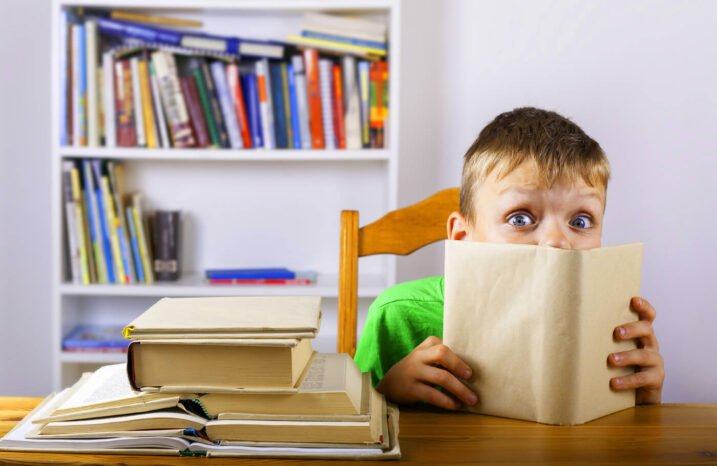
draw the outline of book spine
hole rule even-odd
[[[117,145],[121,147],[135,147],[137,143],[137,136],[135,122],[130,70],[130,65],[128,60],[119,60],[115,62],[116,112],[117,117],[116,124],[116,132]]]
[[[193,136],[185,103],[182,95],[176,68],[175,60],[173,55],[167,52],[159,51],[154,51],[151,56],[156,69],[161,94],[165,112],[168,122],[173,146],[178,148],[195,146],[195,142]]]
[[[269,75],[267,79],[271,81],[270,87],[272,92],[272,103],[274,122],[274,126],[277,148],[288,148],[287,133],[287,122],[285,117],[284,104],[284,99],[282,85],[282,79],[281,68],[279,64],[271,64],[269,67]]]
[[[293,140],[293,149],[302,149],[302,132],[300,126],[299,108],[297,98],[297,89],[296,78],[293,64],[287,64],[287,75],[289,94],[291,121]]]
[[[157,125],[162,148],[170,148],[170,139],[168,134],[167,127],[162,104],[161,99],[161,95],[159,89],[159,84],[154,65],[150,60],[148,63],[151,91],[153,100],[154,114],[157,118]]]
[[[220,147],[229,148],[230,146],[225,122],[223,118],[218,96],[216,87],[211,75],[209,67],[205,61],[202,61],[201,68],[202,76],[207,89],[207,94],[210,104],[213,118],[219,138]]]
[[[280,66],[283,97],[283,101],[284,105],[283,108],[287,138],[287,147],[292,149],[295,147],[294,142],[294,138],[292,125],[291,106],[289,94],[289,86],[287,72],[287,64],[283,61]]]
[[[108,176],[110,184],[110,193],[112,197],[116,214],[117,222],[117,233],[119,241],[127,283],[136,283],[136,271],[131,249],[128,229],[124,214],[125,210],[123,205],[124,181],[124,167],[121,163],[113,162],[107,162]]]
[[[350,55],[343,58],[343,69],[345,122],[346,144],[347,149],[359,149],[362,147],[361,140],[361,127],[360,104],[357,80],[356,59]]]
[[[97,78],[98,60],[98,44],[97,27],[94,21],[89,20],[85,22],[86,49],[85,59],[86,65],[87,87],[87,145],[91,147],[98,147],[100,143],[99,132],[99,117],[98,94]]]
[[[78,62],[78,102],[77,106],[78,116],[78,134],[80,146],[87,146],[87,73],[86,50],[86,31],[84,25],[77,25],[78,37],[78,50],[77,54]]]
[[[157,211],[155,214],[155,242],[156,252],[154,265],[155,279],[161,281],[170,281],[178,279],[179,275],[179,229],[180,213],[177,211]]]
[[[99,222],[99,212],[96,198],[91,165],[89,160],[82,160],[83,175],[85,186],[85,194],[89,202],[88,215],[90,235],[92,245],[92,249],[94,253],[96,269],[97,269],[98,283],[104,284],[108,282],[107,275],[107,267],[103,249],[102,238]]]
[[[248,74],[241,77],[244,82],[245,97],[245,101],[247,104],[247,113],[250,132],[252,140],[252,147],[256,148],[263,147],[263,133],[260,112],[260,104],[257,86],[256,77],[254,74]]]
[[[116,133],[115,118],[116,120],[114,89],[115,89],[114,76],[114,60],[111,52],[109,51],[104,53],[102,57],[103,71],[103,95],[105,135],[105,147],[112,148],[116,146]]]
[[[100,229],[102,234],[102,243],[106,264],[107,278],[109,283],[116,283],[118,279],[115,273],[115,265],[112,250],[110,237],[109,220],[106,211],[104,201],[104,197],[102,193],[102,187],[101,160],[92,160],[91,163],[94,177],[93,180],[98,208]]]
[[[72,36],[72,118],[73,146],[77,147],[81,145],[80,133],[81,131],[81,120],[82,114],[80,110],[81,105],[79,84],[80,78],[80,43],[84,42],[81,36],[82,25],[76,24],[71,24]]]
[[[117,230],[119,223],[115,215],[108,177],[103,175],[101,178],[101,187],[103,203],[107,221],[107,229],[110,242],[113,261],[115,277],[117,283],[127,283],[127,277],[125,273],[124,262],[120,246],[120,242],[117,234]]]
[[[273,111],[272,107],[270,82],[268,76],[268,60],[258,60],[255,64],[257,84],[260,106],[262,125],[264,147],[267,149],[273,149],[276,147],[275,143],[274,124]]]
[[[196,69],[192,72],[199,95],[200,100],[211,142],[211,145],[215,147],[222,147],[219,135],[211,106],[208,90],[205,84],[204,78],[201,69]]]
[[[139,61],[138,57],[132,57],[130,60],[130,70],[132,86],[133,106],[135,110],[135,123],[137,138],[137,146],[143,147],[147,146],[142,100],[139,75]]]
[[[211,63],[210,68],[216,89],[223,118],[226,124],[227,131],[230,145],[232,149],[239,149],[243,148],[243,143],[241,138],[237,121],[228,85],[224,63],[220,61],[215,61]]]
[[[321,105],[325,144],[325,149],[336,149],[337,146],[336,141],[333,121],[332,84],[332,62],[328,59],[321,59],[319,62]]]
[[[60,12],[60,23],[59,30],[60,34],[58,47],[59,49],[59,74],[60,78],[59,89],[59,108],[60,112],[58,125],[60,138],[59,142],[60,146],[68,146],[68,126],[67,122],[68,114],[68,95],[67,91],[68,87],[68,56],[67,52],[68,46],[68,36],[69,14],[67,10],[63,9]]]
[[[87,196],[82,183],[82,173],[81,166],[78,170],[78,178],[79,190],[82,206],[82,223],[85,248],[88,266],[89,278],[89,283],[99,283],[97,266],[93,249],[93,245],[91,240],[89,219],[90,205],[89,200],[92,196]]]
[[[143,116],[147,145],[148,148],[158,148],[155,119],[153,110],[152,99],[149,81],[149,73],[147,65],[147,60],[143,58],[138,61],[139,84],[141,96],[141,105]]]
[[[73,146],[75,141],[74,134],[74,120],[75,86],[76,77],[75,74],[75,65],[76,55],[75,50],[74,27],[72,23],[68,21],[67,28],[67,47],[64,54],[67,58],[67,66],[66,70],[67,82],[67,86],[65,90],[66,98],[66,106],[67,116],[66,120],[67,130],[67,146]]]
[[[363,148],[370,148],[369,113],[370,106],[369,101],[369,62],[365,61],[359,61],[358,64],[359,90],[360,101],[361,129],[361,141]]]
[[[344,100],[342,86],[343,86],[340,66],[334,64],[332,69],[333,73],[333,118],[335,134],[337,141],[337,145],[339,149],[346,149],[346,137],[344,115]]]
[[[145,278],[144,273],[143,262],[140,250],[136,226],[132,206],[126,206],[126,216],[130,234],[130,242],[137,273],[137,281],[140,283],[145,283]]]
[[[72,184],[71,171],[73,167],[73,162],[63,162],[63,197],[65,208],[65,218],[66,236],[70,269],[70,277],[72,282],[76,284],[82,283],[82,274],[80,264],[80,253],[78,239],[76,212],[74,204],[74,199],[72,191]]]
[[[311,134],[312,148],[317,149],[323,149],[325,145],[324,131],[322,115],[322,103],[321,88],[319,72],[318,52],[314,49],[306,49],[304,52],[304,62],[307,85],[307,91],[310,129]]]
[[[354,45],[346,43],[312,38],[294,35],[288,35],[286,40],[296,45],[306,47],[315,47],[330,52],[337,52],[351,54],[368,57],[374,56],[377,57],[382,57],[386,55],[386,51],[378,48],[373,48]]]
[[[154,283],[153,261],[152,252],[150,248],[150,243],[149,230],[146,226],[142,205],[142,197],[141,193],[137,193],[133,196],[132,211],[134,218],[134,222],[137,229],[138,235],[140,252],[142,257],[142,263],[147,285]]]
[[[388,73],[387,62],[381,61],[373,64],[374,68],[376,88],[376,96],[375,115],[373,115],[375,130],[375,138],[376,140],[375,147],[380,148],[384,147],[385,122],[388,115],[388,92],[387,85]]]
[[[85,233],[84,211],[79,178],[79,173],[73,162],[70,172],[72,191],[73,203],[75,210],[75,215],[77,239],[77,245],[79,249],[79,259],[81,278],[82,284],[86,285],[90,284],[90,271],[88,255],[89,251],[86,246],[88,244]]]
[[[334,34],[325,33],[309,30],[302,30],[301,35],[303,37],[350,45],[352,45],[369,49],[376,49],[386,51],[386,43],[382,42],[362,39]]]
[[[98,110],[98,145],[101,146],[105,145],[105,119],[104,96],[104,70],[102,64],[102,56],[99,56],[98,66],[96,70],[97,90],[97,96],[96,98]]]
[[[292,58],[292,64],[294,72],[294,77],[296,84],[296,98],[298,113],[301,144],[301,149],[311,149],[312,145],[311,132],[309,122],[309,114],[306,77],[304,70],[303,56],[295,54]]]
[[[238,67],[235,63],[233,63],[226,66],[227,81],[232,99],[233,105],[241,136],[243,145],[246,148],[251,148],[252,145],[246,111],[246,107],[242,92],[242,86],[240,82]]]
[[[207,147],[210,145],[209,134],[206,127],[206,122],[202,111],[200,99],[193,76],[183,76],[179,77],[182,90],[187,106],[190,117],[190,122],[194,131],[198,147]]]

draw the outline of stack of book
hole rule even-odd
[[[189,456],[281,456],[388,459],[398,457],[397,428],[398,412],[372,387],[369,374],[362,373],[347,354],[319,354],[312,351],[310,340],[317,334],[321,317],[319,297],[251,297],[243,298],[163,298],[124,329],[130,339],[127,364],[110,365],[84,375],[74,386],[47,399],[0,442],[0,448],[85,452],[156,454],[179,454]]]
[[[383,130],[388,108],[388,64],[381,59],[386,55],[386,25],[377,22],[361,21],[330,15],[307,15],[301,36],[289,36],[289,40],[269,41],[211,35],[200,32],[161,28],[108,17],[108,12],[65,9],[61,15],[61,37],[60,90],[60,145],[86,146],[166,148],[207,147],[221,148],[352,149],[384,147]],[[335,27],[349,23],[348,36],[329,36],[310,27],[318,19]],[[368,35],[370,47],[354,37]]]

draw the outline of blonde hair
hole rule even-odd
[[[471,225],[474,219],[474,197],[479,186],[494,169],[499,180],[524,162],[532,160],[536,163],[541,177],[549,188],[558,180],[564,177],[572,181],[580,177],[590,186],[602,186],[606,191],[610,173],[609,163],[599,144],[591,138],[578,126],[568,119],[554,112],[530,107],[524,107],[500,114],[482,130],[477,138],[465,154],[460,193],[460,212]]]

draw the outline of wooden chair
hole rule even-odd
[[[338,332],[337,351],[347,353],[353,357],[356,351],[357,335],[357,303],[358,257],[380,254],[406,255],[431,243],[447,238],[446,222],[450,213],[459,209],[459,188],[451,188],[439,192],[414,205],[390,212],[373,223],[358,228],[358,211],[344,210],[341,214],[341,230],[338,308]]]

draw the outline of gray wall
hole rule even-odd
[[[717,236],[717,199],[711,188],[716,178],[717,91],[714,84],[717,68],[713,50],[717,40],[717,3],[706,1],[677,2],[661,1],[621,2],[413,0],[403,3],[400,205],[409,205],[444,187],[458,186],[462,155],[482,127],[498,113],[518,106],[533,105],[555,110],[573,119],[602,144],[612,162],[613,176],[609,189],[604,245],[641,241],[645,243],[643,295],[657,307],[656,331],[667,364],[663,402],[716,402],[717,308],[710,289],[716,281],[717,253],[712,244]],[[42,396],[50,391],[49,256],[49,51],[50,1],[2,0],[0,8],[0,284],[0,394]],[[403,280],[442,273],[442,248],[437,244],[400,261],[399,278]]]

